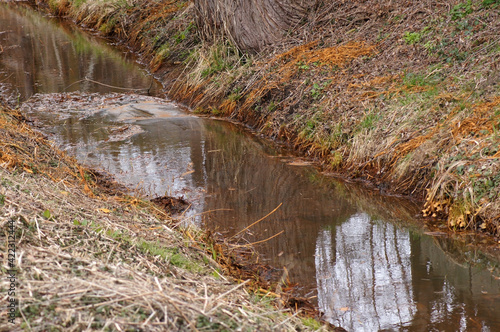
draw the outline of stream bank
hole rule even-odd
[[[31,116],[46,118],[46,132],[64,147],[76,148],[74,153],[85,162],[92,160],[118,162],[117,175],[124,169],[131,179],[144,171],[155,179],[164,179],[162,168],[172,172],[174,164],[192,161],[179,169],[181,177],[205,190],[204,198],[208,208],[229,205],[236,213],[222,212],[213,220],[225,230],[246,228],[245,219],[254,221],[284,201],[283,206],[266,220],[253,227],[250,232],[259,240],[283,230],[285,234],[262,244],[269,257],[278,260],[277,266],[287,266],[291,276],[309,269],[307,280],[317,280],[318,298],[322,308],[332,321],[344,321],[341,325],[356,330],[404,324],[413,317],[422,325],[453,328],[448,317],[461,317],[452,321],[481,321],[487,326],[493,327],[496,321],[487,311],[495,306],[484,305],[495,291],[484,285],[496,285],[491,275],[482,265],[490,266],[471,248],[457,249],[451,240],[440,241],[441,232],[430,232],[433,238],[410,226],[414,214],[404,208],[404,199],[391,205],[389,197],[380,197],[364,189],[334,181],[311,169],[303,162],[288,158],[239,128],[231,130],[229,124],[222,126],[192,116],[188,117],[167,102],[137,96],[89,95],[79,94],[36,95],[23,105],[23,111]],[[71,41],[58,39],[58,30],[49,28],[52,32],[39,35],[29,33],[34,50],[49,47],[48,60],[35,69],[50,72],[50,58],[73,59],[72,41],[80,34],[68,34]],[[100,67],[106,59],[91,49],[100,50],[103,46],[77,43],[76,58],[90,60],[91,67],[81,66],[84,71]],[[44,31],[51,25],[33,12],[23,24],[13,25],[31,31]],[[10,66],[17,62],[25,64],[38,59],[28,52],[12,59],[10,46],[2,60]],[[452,298],[454,304],[428,317],[426,311]],[[42,76],[36,74],[32,87],[37,91],[46,87]],[[396,303],[399,316],[382,309],[389,303]],[[71,62],[68,68],[56,68],[61,74],[75,69]],[[109,71],[103,78],[123,74],[119,70]],[[358,295],[372,294],[358,301]],[[351,275],[348,283],[343,282],[346,275]],[[365,254],[350,250],[353,246]],[[132,74],[129,66],[124,75]],[[25,32],[19,31],[21,36],[29,37]],[[66,135],[69,139],[69,146],[64,142]],[[70,79],[61,88],[73,83]],[[29,20],[38,17],[34,25]],[[137,135],[127,135],[129,129]],[[394,292],[402,295],[393,299]]]
[[[204,39],[195,5],[189,1],[147,2],[141,0],[101,2],[56,0],[35,2],[55,14],[67,17],[87,28],[122,41],[138,52],[149,67],[164,83],[169,96],[186,104],[198,112],[227,117],[249,125],[268,137],[285,142],[304,155],[322,162],[324,166],[343,176],[370,181],[385,192],[412,196],[422,201],[423,216],[437,221],[453,230],[469,229],[497,236],[500,230],[500,177],[498,168],[499,93],[499,7],[497,1],[454,1],[445,5],[437,3],[393,2],[384,5],[374,1],[336,2],[311,8],[307,19],[272,46],[256,53],[242,48],[216,33],[210,42]]]

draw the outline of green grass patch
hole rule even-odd
[[[405,32],[403,36],[403,38],[407,44],[412,45],[417,43],[421,41],[422,37],[422,34],[418,32]]]
[[[417,87],[434,86],[441,82],[442,79],[441,79],[439,75],[427,75],[423,73],[420,73],[406,72],[403,78],[403,83],[407,88]]]
[[[315,330],[319,330],[322,326],[320,322],[313,318],[309,317],[307,318],[303,318],[302,321],[304,325]]]
[[[142,251],[146,253],[154,256],[158,256],[165,260],[167,260],[173,265],[186,270],[194,272],[200,272],[203,270],[199,263],[192,260],[185,256],[184,254],[180,253],[178,248],[172,247],[164,247],[161,243],[157,242],[152,242],[144,240],[139,240],[137,247]]]
[[[218,44],[212,47],[208,53],[208,65],[202,70],[201,75],[203,78],[211,76],[215,74],[223,71],[232,69],[235,64],[235,59],[240,57],[239,51],[232,45],[224,44]]]
[[[176,44],[179,44],[185,40],[194,29],[195,31],[195,26],[194,22],[190,22],[187,27],[183,30],[176,33],[173,37]]]
[[[465,17],[473,12],[472,0],[467,0],[466,2],[457,4],[451,9],[450,13],[451,19],[455,21],[461,19],[465,18]]]
[[[327,80],[327,81],[320,83],[314,83],[312,87],[310,92],[311,96],[314,100],[318,100],[324,95],[324,91],[328,86],[331,82],[331,80]]]
[[[482,6],[485,7],[493,7],[495,8],[500,6],[500,0],[485,0],[482,2]]]

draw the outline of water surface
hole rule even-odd
[[[146,71],[135,65],[134,56],[129,52],[122,52],[103,42],[103,40],[89,34],[79,32],[74,26],[53,18],[49,19],[27,8],[0,3],[0,46],[0,82],[9,84],[18,91],[20,100],[24,100],[36,93],[43,93],[60,91],[125,92],[132,90],[148,91],[152,93],[157,93],[161,87]]]
[[[451,238],[427,235],[415,219],[419,209],[411,202],[403,199],[386,197],[362,187],[337,180],[302,162],[288,152],[260,139],[242,127],[222,121],[199,118],[162,99],[136,95],[102,95],[82,94],[37,96],[23,107],[63,147],[83,162],[109,170],[121,181],[155,195],[182,196],[193,204],[184,217],[230,236],[272,211],[277,210],[246,232],[247,241],[254,242],[281,234],[256,246],[265,260],[276,267],[287,267],[291,281],[300,283],[304,295],[313,297],[328,320],[351,331],[500,331],[500,276],[498,262],[475,249]],[[150,78],[121,53],[84,34],[27,10],[0,5],[0,41],[4,51],[0,56],[0,71],[25,97],[40,92],[62,92],[79,89],[89,92],[111,92],[105,86],[83,82],[70,85],[94,72],[94,80],[137,89],[150,86]],[[27,47],[12,47],[21,43]]]

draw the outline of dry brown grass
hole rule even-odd
[[[287,321],[280,310],[263,307],[244,290],[244,283],[238,284],[215,278],[207,272],[211,269],[216,273],[217,266],[202,252],[185,247],[187,239],[154,217],[133,207],[125,208],[116,202],[91,199],[82,192],[27,173],[15,175],[1,168],[2,190],[5,200],[0,217],[2,230],[9,220],[14,220],[18,238],[17,246],[18,258],[16,263],[18,283],[19,316],[17,327],[1,324],[2,329],[21,330],[21,326],[37,331],[56,329],[76,331],[89,328],[136,329],[152,331],[169,329],[182,330],[213,330],[243,328],[271,330],[275,327],[280,330],[294,329],[299,320],[290,316]],[[51,218],[44,218],[41,213],[50,210]],[[7,278],[2,279],[2,289],[6,287]],[[6,249],[2,248],[3,261]]]
[[[490,101],[484,101],[474,105],[472,105],[472,110],[473,114],[467,118],[455,121],[451,125],[451,130],[453,137],[457,142],[459,144],[461,140],[471,135],[469,134],[474,132],[474,137],[481,139],[494,133],[499,122],[500,114],[494,115],[492,111],[496,106],[500,105],[500,97],[496,96]],[[498,154],[488,158],[493,159],[498,158]]]
[[[307,66],[315,64],[320,67],[327,66],[331,68],[340,67],[344,67],[352,60],[362,56],[373,55],[376,50],[376,46],[367,44],[364,42],[351,42],[344,45],[322,48],[318,48],[319,41],[314,41],[306,44],[297,46],[287,51],[277,55],[266,63],[261,65],[262,67],[268,69],[261,79],[255,79],[255,83],[246,87],[247,92],[245,101],[241,107],[248,111],[267,93],[275,89],[279,89],[284,83],[288,82],[299,73],[301,67]]]

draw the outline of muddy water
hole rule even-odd
[[[229,123],[195,117],[164,100],[142,96],[72,94],[33,98],[24,108],[55,139],[82,161],[107,169],[128,185],[139,187],[153,194],[182,196],[194,204],[184,217],[230,236],[274,210],[272,214],[248,230],[246,238],[253,243],[280,234],[257,246],[264,259],[276,267],[287,267],[291,281],[300,283],[304,295],[313,296],[329,321],[352,331],[500,331],[500,269],[497,261],[489,258],[470,246],[439,233],[428,234],[414,221],[418,210],[412,203],[401,199],[384,197],[365,188],[336,180],[253,135],[246,130]],[[71,50],[75,33],[31,13],[0,6],[0,33],[0,42],[5,46],[5,40],[23,40],[23,31],[30,31],[28,45],[62,36],[56,44]],[[70,81],[49,85],[57,75],[46,78],[35,62],[33,74],[20,64],[12,65],[20,55],[10,56],[4,48],[4,53],[0,55],[0,71],[15,77],[37,76],[37,84],[31,85],[35,91],[62,92]],[[81,37],[87,44],[78,46],[90,54],[102,49],[110,50],[108,55],[96,56],[92,62],[94,67],[108,71],[105,76],[119,75],[123,72],[142,72],[105,45],[97,44],[89,37]],[[68,62],[65,72],[88,71],[86,63]],[[132,88],[141,88],[149,82],[147,78],[130,83]],[[103,92],[102,86],[90,85],[85,88],[88,92]],[[41,24],[52,28],[40,29]],[[15,29],[19,25],[28,30]],[[17,25],[10,23],[15,18]]]
[[[22,8],[18,9],[11,9],[4,4],[0,4],[0,46],[0,82],[7,83],[17,90],[20,100],[24,100],[36,93],[42,93],[58,91],[83,91],[106,92],[112,91],[123,92],[134,90],[158,92],[160,87],[146,72],[134,65],[134,58],[131,53],[123,52],[118,52],[111,46],[88,34],[79,33],[72,24],[65,24],[59,20],[42,17],[30,10]]]

